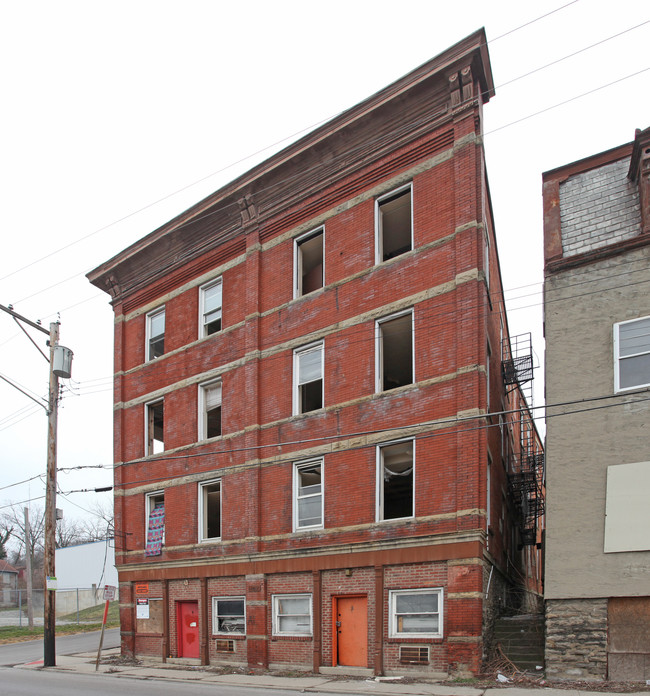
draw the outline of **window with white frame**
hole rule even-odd
[[[199,540],[202,541],[212,540],[221,538],[221,479],[204,482],[199,484]]]
[[[202,440],[221,436],[222,432],[222,385],[221,380],[216,380],[199,386],[199,439]]]
[[[324,287],[324,228],[320,228],[307,233],[294,240],[294,297],[299,297]]]
[[[437,638],[443,636],[443,593],[442,588],[432,589],[395,590],[389,591],[389,637],[410,637]]]
[[[377,264],[407,252],[413,248],[412,235],[412,195],[411,184],[382,196],[376,200],[376,232]]]
[[[165,516],[164,491],[156,491],[145,495],[145,556],[151,556],[160,555],[164,544]]]
[[[614,325],[615,388],[616,392],[637,388],[650,386],[650,316],[618,323]]]
[[[323,528],[323,514],[322,459],[301,463],[295,463],[294,468],[294,530],[319,528]]]
[[[377,450],[378,470],[378,503],[377,517],[378,521],[414,517],[414,440],[405,440],[378,446]]]
[[[205,285],[200,288],[200,336],[205,337],[220,331],[222,327],[222,277]]]
[[[145,439],[146,447],[145,454],[150,455],[163,452],[165,448],[164,443],[164,403],[162,399],[145,405]]]
[[[212,597],[212,630],[213,634],[229,634],[244,635],[246,632],[245,601],[245,597]]]
[[[323,407],[323,343],[318,343],[294,350],[294,380],[293,411],[294,415],[309,412]]]
[[[287,594],[285,595],[273,595],[272,599],[273,611],[273,635],[312,635],[312,599],[311,594]]]
[[[147,360],[152,360],[163,355],[165,351],[164,341],[165,337],[165,308],[161,307],[151,312],[146,315],[146,348]]]
[[[376,392],[385,391],[414,383],[413,336],[413,311],[409,311],[384,318],[376,322]]]

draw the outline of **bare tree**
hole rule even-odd
[[[13,505],[4,513],[0,519],[0,525],[7,530],[11,529],[10,536],[15,553],[18,558],[24,556],[25,538],[25,524],[23,508],[19,505]],[[43,548],[44,526],[45,518],[44,513],[44,509],[38,506],[34,506],[30,511],[30,546],[32,550],[32,561],[37,553],[42,553]]]
[[[114,522],[112,501],[109,503],[104,503],[96,502],[91,508],[94,517],[84,519],[81,523],[81,529],[83,534],[87,541],[98,541],[114,537]]]
[[[0,560],[7,558],[6,544],[10,537],[13,531],[13,527],[5,527],[3,522],[0,522]]]

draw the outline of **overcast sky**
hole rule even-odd
[[[59,473],[62,493],[112,483],[112,312],[107,296],[87,283],[85,273],[305,132],[375,92],[479,28],[486,28],[496,93],[484,110],[488,170],[511,333],[532,332],[537,365],[543,365],[541,172],[633,140],[635,128],[650,127],[650,8],[646,0],[514,0],[470,1],[459,4],[420,0],[331,0],[326,2],[184,0],[40,1],[0,2],[0,217],[2,228],[0,262],[0,303],[46,325],[60,317],[60,342],[74,351],[73,378],[65,386],[59,421],[59,468],[99,467]],[[31,500],[43,506],[44,484],[39,478],[18,486],[11,485],[46,472],[46,411],[0,380],[0,506]],[[40,398],[47,394],[48,365],[8,315],[0,312],[0,372]],[[57,499],[67,519],[83,517],[96,499],[107,501],[109,494],[74,493]],[[44,337],[32,331],[35,340],[45,350]],[[534,403],[542,404],[542,391],[537,389]],[[543,385],[540,366],[535,384]]]

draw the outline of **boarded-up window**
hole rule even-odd
[[[609,466],[607,472],[606,514],[605,525],[604,553],[650,550],[650,462],[638,462],[634,463]]]
[[[144,633],[163,634],[164,629],[163,614],[163,603],[161,598],[149,598],[149,619],[136,619],[136,633]]]

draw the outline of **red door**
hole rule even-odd
[[[177,602],[178,632],[178,656],[185,658],[200,658],[199,645],[199,631],[198,602],[194,601]]]
[[[338,597],[334,599],[335,619],[335,625],[334,629],[336,637],[335,646],[335,663],[339,665],[367,667],[367,597]]]

